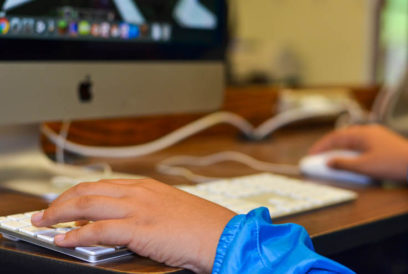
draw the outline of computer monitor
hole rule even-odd
[[[0,124],[10,124],[69,119],[81,119],[189,112],[201,112],[215,110],[221,105],[223,97],[226,20],[226,1],[212,0],[39,0],[0,0]]]
[[[5,0],[0,1],[0,184],[11,189],[37,194],[46,193],[48,185],[44,184],[44,174],[36,172],[41,168],[54,172],[56,168],[38,150],[39,123],[43,121],[85,119],[190,112],[206,112],[215,110],[222,104],[224,87],[224,61],[226,45],[226,2],[217,0]]]

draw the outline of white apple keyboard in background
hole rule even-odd
[[[300,171],[305,175],[314,178],[347,182],[350,182],[364,185],[368,184],[372,182],[372,178],[367,176],[352,172],[341,170],[339,170],[328,167],[327,163],[330,159],[337,158],[353,158],[357,157],[360,153],[353,151],[339,150],[335,150],[319,154],[307,156],[302,159],[299,164]]]
[[[353,200],[357,198],[357,194],[352,191],[337,188],[325,185],[321,185],[307,181],[269,173],[264,173],[228,179],[224,179],[192,186],[188,185],[177,186],[179,189],[221,205],[239,214],[245,214],[254,209],[260,207],[268,207],[271,217],[281,217],[291,215]]]
[[[124,256],[134,254],[125,247],[95,246],[84,247],[66,248],[59,247],[54,244],[54,237],[59,234],[62,234],[77,228],[74,223],[68,223],[60,224],[50,227],[44,227],[40,228],[32,226],[31,221],[31,216],[36,212],[26,212],[28,213],[10,215],[8,216],[0,217],[0,232],[5,238],[16,241],[21,240],[27,242],[49,249],[65,254],[90,263],[97,263],[115,259]]]

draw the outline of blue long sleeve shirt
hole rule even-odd
[[[236,216],[227,224],[219,241],[213,268],[213,274],[260,273],[354,273],[354,272],[336,262],[317,254],[314,250],[312,242],[305,229],[299,225],[293,224],[273,225],[267,208],[260,208],[250,212],[248,215],[240,215]]]

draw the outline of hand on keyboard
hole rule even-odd
[[[64,247],[89,246],[97,245],[120,246],[126,246],[131,250],[138,254],[169,265],[187,268],[197,272],[211,272],[218,240],[226,224],[236,214],[215,204],[169,186],[149,179],[143,180],[129,180],[101,181],[97,183],[83,183],[76,186],[67,191],[54,201],[48,209],[33,215],[32,220],[33,224],[39,227],[47,227],[58,223],[79,220],[89,220],[93,222],[79,228],[60,235],[53,235],[57,246]]]
[[[126,246],[135,253],[169,265],[187,268],[196,272],[210,272],[219,238],[226,224],[235,214],[230,210],[167,185],[148,179],[140,180],[107,180],[94,183],[82,183],[68,190],[55,200],[47,210],[32,215],[32,223],[39,227],[32,227],[26,214],[19,214],[0,218],[0,232],[62,252],[77,257],[80,253],[93,261],[103,259],[109,255],[122,254],[120,246]],[[312,184],[298,180],[270,174],[259,174],[243,177],[217,181],[196,186],[180,186],[181,189],[227,207],[237,212],[245,213],[259,206],[267,206],[273,216],[281,216],[355,199],[357,195],[350,191]],[[76,220],[86,220],[93,221],[81,227],[69,228],[60,225],[51,230],[47,228],[59,223],[70,222]],[[40,243],[29,240],[35,237],[39,239]],[[77,247],[72,250],[65,247]]]

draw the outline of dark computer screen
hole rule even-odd
[[[52,0],[0,0],[0,60],[144,60],[172,60],[176,59],[189,60],[217,60],[223,56],[225,48],[226,26],[226,6],[224,1],[210,0],[65,0],[58,1]]]

